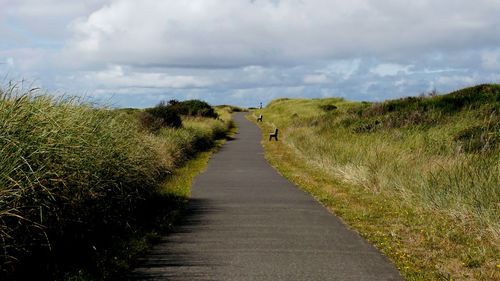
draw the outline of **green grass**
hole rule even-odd
[[[73,98],[55,98],[38,91],[25,91],[14,86],[0,89],[0,276],[11,278],[23,277],[15,274],[26,274],[53,279],[67,272],[87,272],[105,277],[107,273],[113,271],[113,252],[119,252],[126,241],[134,240],[161,219],[155,216],[170,216],[178,210],[181,196],[173,193],[165,197],[163,182],[175,179],[172,175],[198,152],[208,150],[216,144],[215,139],[223,136],[233,123],[228,119],[193,118],[184,120],[184,126],[175,129],[165,128],[154,134],[148,132],[141,127],[135,110],[114,110],[93,106]],[[163,214],[153,207],[163,205]]]
[[[264,114],[265,129],[271,132],[274,127],[280,128],[282,141],[276,143],[265,142],[268,158],[279,170],[309,191],[390,257],[408,280],[438,280],[449,273],[454,278],[473,280],[489,280],[498,275],[499,254],[500,150],[498,145],[500,136],[500,85],[481,85],[442,96],[426,96],[389,101],[382,103],[361,103],[335,99],[298,100],[288,99],[274,101],[261,111],[255,111],[254,115]]]

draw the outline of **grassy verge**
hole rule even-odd
[[[231,135],[235,133],[236,129],[231,122],[231,108],[217,108],[217,112],[222,120],[229,123],[229,127],[215,129],[214,121],[201,118],[187,118],[183,119],[186,129],[191,130],[195,129],[202,131],[199,135],[203,141],[198,140],[191,142],[196,146],[203,145],[204,151],[190,152],[190,158],[181,162],[160,185],[155,199],[148,202],[149,206],[146,213],[149,217],[144,217],[141,227],[135,229],[134,234],[124,239],[119,239],[109,250],[108,256],[101,259],[103,265],[101,269],[90,273],[83,270],[67,273],[64,280],[122,280],[136,264],[136,260],[147,252],[153,246],[160,241],[161,237],[170,231],[182,214],[188,203],[194,178],[199,174],[204,171],[212,155],[217,152]],[[188,146],[181,149],[189,149]]]
[[[120,246],[122,254],[120,258],[113,259],[119,261],[116,265],[117,270],[111,272],[113,278],[119,277],[119,273],[126,273],[134,264],[135,259],[144,254],[146,250],[159,241],[159,238],[170,230],[187,206],[188,201],[191,194],[191,188],[195,177],[206,169],[208,162],[213,154],[217,152],[222,146],[236,131],[236,127],[231,126],[225,134],[226,138],[220,138],[216,139],[213,146],[210,150],[197,153],[194,157],[175,170],[161,185],[159,190],[160,198],[164,198],[169,204],[162,203],[155,206],[157,216],[154,219],[154,225],[149,229],[141,233],[135,238],[128,241],[126,247]],[[230,120],[231,117],[230,112],[225,109],[219,109],[218,112],[226,120]],[[171,207],[165,209],[166,205]]]
[[[153,205],[155,210],[148,220],[153,223],[149,223],[142,229],[137,231],[133,237],[121,242],[112,249],[114,256],[106,260],[108,264],[106,269],[100,272],[98,276],[94,274],[89,274],[83,271],[70,273],[66,275],[65,279],[70,280],[102,280],[106,279],[121,280],[134,266],[137,259],[143,255],[153,246],[160,241],[160,238],[171,230],[180,216],[187,206],[191,191],[191,187],[194,179],[198,174],[204,171],[212,154],[216,152],[225,141],[219,139],[213,149],[199,153],[173,172],[166,181],[162,183],[159,192],[160,194]]]
[[[220,111],[220,119],[200,117],[183,117],[182,124],[176,124],[175,128],[156,126],[154,132],[143,127],[135,110],[114,110],[92,106],[74,99],[52,97],[36,91],[26,91],[12,86],[0,90],[0,250],[0,277],[15,279],[58,279],[66,273],[69,279],[90,275],[101,280],[126,265],[127,256],[134,257],[134,249],[142,246],[123,246],[132,243],[141,244],[141,237],[156,229],[159,221],[168,225],[185,200],[185,196],[165,190],[164,183],[180,184],[176,179],[181,167],[200,152],[207,151],[227,132],[231,125],[228,112]]]
[[[125,278],[126,274],[134,267],[136,259],[145,254],[148,249],[158,242],[162,235],[169,232],[174,225],[176,221],[186,206],[190,195],[190,188],[195,177],[204,170],[212,154],[216,148],[212,149],[213,150],[201,152],[174,171],[160,186],[157,197],[153,201],[149,201],[150,206],[154,211],[150,212],[140,228],[136,228],[133,234],[116,240],[113,244],[106,249],[106,254],[96,259],[99,264],[98,270],[89,271],[88,268],[84,268],[78,269],[65,273],[61,279],[66,280],[118,280]]]
[[[339,215],[347,224],[369,240],[393,261],[407,280],[494,280],[500,277],[498,232],[499,172],[498,151],[493,134],[497,125],[497,86],[481,86],[441,97],[422,97],[378,104],[353,103],[338,99],[310,100],[277,100],[261,111],[255,111],[253,117],[263,114],[265,122],[261,125],[265,136],[277,126],[282,134],[279,142],[263,142],[269,162],[284,175],[309,192],[333,212]],[[472,102],[484,100],[476,104],[462,102],[476,92]],[[397,106],[413,107],[410,111]],[[475,129],[479,134],[466,134]],[[420,105],[427,106],[427,110],[421,110]]]

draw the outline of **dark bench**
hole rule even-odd
[[[261,115],[257,118],[257,122],[260,122],[258,121],[262,122],[263,120],[263,115]]]
[[[270,133],[269,137],[269,141],[270,141],[274,138],[277,142],[278,140],[278,129],[276,128],[274,132],[275,133]]]

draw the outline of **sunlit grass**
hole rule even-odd
[[[337,212],[341,212],[345,220],[371,239],[393,259],[408,279],[425,280],[438,278],[441,273],[463,278],[488,280],[494,274],[498,274],[497,266],[499,254],[500,151],[496,137],[499,121],[499,85],[478,87],[446,97],[428,97],[397,101],[380,105],[356,103],[336,99],[312,100],[276,100],[263,110],[254,112],[255,117],[263,113],[267,131],[277,126],[282,133],[282,143],[265,143],[272,161],[281,169],[289,169],[289,176],[299,172],[292,167],[301,163],[307,180],[295,178]],[[406,258],[407,262],[398,257],[387,244],[402,241],[398,248],[412,258]],[[473,99],[463,107],[463,100],[476,93],[483,93],[486,97],[482,103]],[[392,231],[395,237],[383,238],[378,232],[387,233]],[[330,183],[331,188],[321,188],[322,178]],[[335,105],[337,109],[323,110],[325,104]],[[411,102],[422,104],[428,108],[423,110]],[[285,150],[289,157],[281,162],[276,159],[282,159]]]

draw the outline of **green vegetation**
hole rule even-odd
[[[179,128],[182,124],[181,116],[216,118],[218,117],[216,110],[207,103],[199,100],[189,100],[180,102],[176,100],[171,100],[167,103],[163,101],[153,108],[149,108],[144,111],[138,112],[140,122],[143,128],[145,128],[151,132],[156,133],[163,127]]]
[[[217,114],[213,108],[207,103],[203,101],[197,100],[189,100],[181,102],[172,99],[169,103],[180,115],[191,116],[205,117],[212,118],[217,118]]]
[[[500,277],[500,225],[498,221],[500,194],[500,85],[481,85],[440,96],[434,95],[406,98],[379,103],[351,102],[336,98],[309,100],[285,99],[275,100],[264,109],[255,111],[254,115],[264,114],[264,135],[277,126],[282,134],[281,142],[264,142],[269,161],[285,175],[310,192],[391,258],[408,280],[435,280],[446,279],[449,273],[453,279],[468,280],[492,280]]]
[[[245,112],[248,110],[240,107],[229,105],[219,105],[215,107],[222,110],[224,108],[228,110],[226,111],[233,112]]]
[[[90,278],[103,279],[127,266],[137,252],[141,250],[152,235],[173,221],[186,199],[186,192],[179,193],[179,187],[172,186],[189,180],[180,181],[177,175],[193,175],[179,168],[197,153],[213,147],[217,138],[223,137],[232,124],[229,112],[222,110],[219,121],[213,118],[182,116],[182,123],[175,126],[164,123],[153,132],[141,125],[140,110],[112,110],[105,108],[98,108],[71,98],[57,98],[34,91],[25,92],[13,86],[0,90],[0,250],[0,277],[5,278],[26,279],[34,276],[38,279],[55,279],[67,274],[65,278]]]

